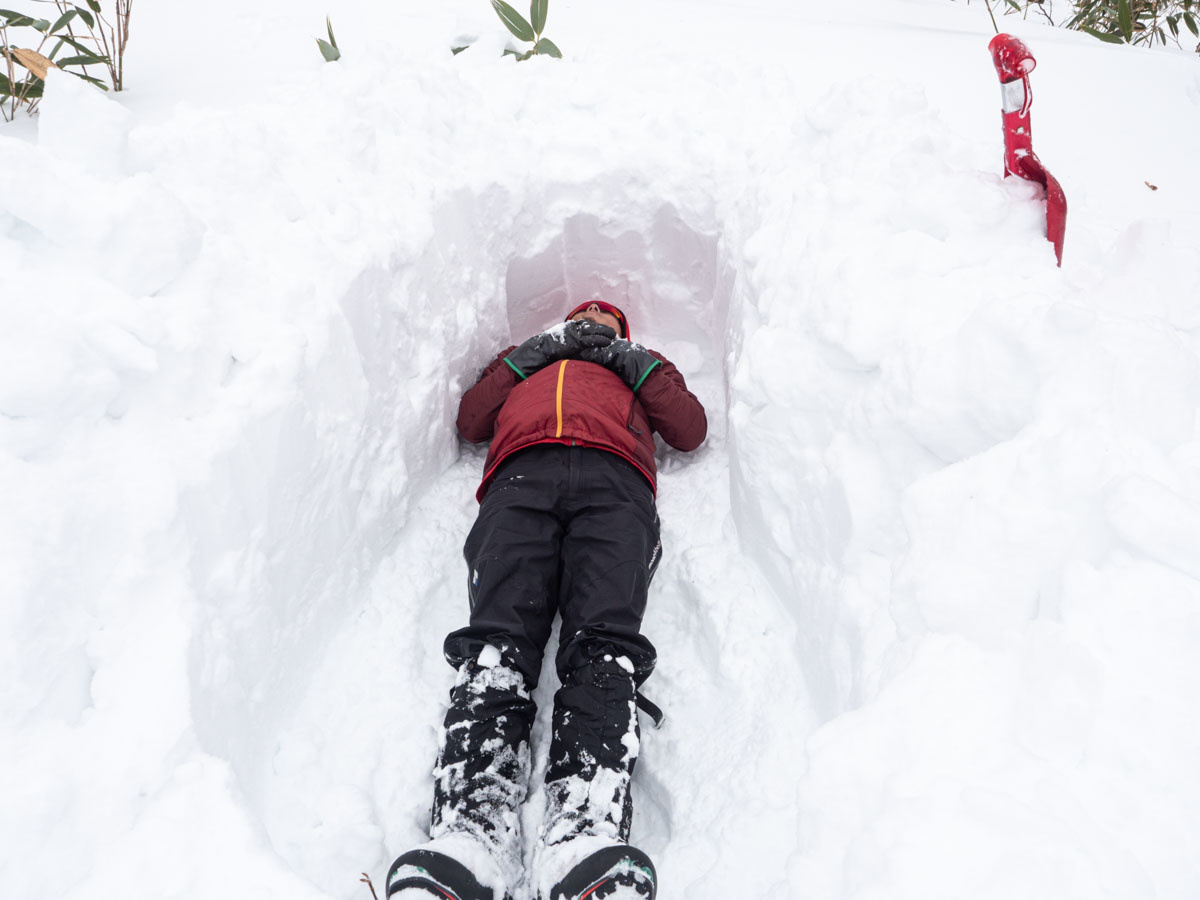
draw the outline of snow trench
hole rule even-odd
[[[452,674],[440,657],[441,637],[466,619],[460,547],[475,512],[473,493],[485,451],[458,443],[452,424],[458,398],[497,349],[557,320],[564,309],[593,295],[613,299],[629,312],[634,337],[676,361],[709,413],[710,439],[693,455],[660,447],[660,502],[666,556],[653,589],[645,628],[659,648],[660,666],[646,690],[668,710],[669,725],[645,735],[635,786],[635,837],[653,853],[672,847],[670,864],[680,874],[711,869],[716,837],[752,856],[772,852],[759,838],[765,820],[795,834],[794,807],[776,785],[799,774],[791,756],[814,725],[802,668],[810,606],[789,600],[793,586],[770,565],[797,552],[768,525],[771,511],[740,466],[736,426],[728,413],[731,367],[755,302],[749,282],[738,274],[737,233],[711,208],[685,209],[654,193],[636,173],[618,172],[590,184],[555,184],[534,200],[497,187],[457,193],[435,208],[423,247],[362,269],[319,328],[308,330],[292,394],[273,399],[213,464],[209,478],[182,501],[179,526],[189,547],[197,618],[189,664],[194,727],[204,750],[230,762],[239,790],[285,861],[327,891],[346,893],[330,874],[379,866],[425,834],[436,732]],[[540,688],[533,788],[524,814],[528,845],[538,825],[546,725],[555,679],[549,671]],[[820,541],[807,568],[818,572],[832,551]],[[766,746],[757,737],[769,722],[779,735]],[[226,379],[240,378],[235,358]]]

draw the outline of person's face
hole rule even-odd
[[[619,320],[616,316],[601,309],[595,304],[591,304],[585,309],[572,316],[572,320],[579,320],[584,319],[610,327],[616,332],[618,336],[621,334],[621,325]]]

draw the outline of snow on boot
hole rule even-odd
[[[445,719],[435,771],[435,790],[430,833],[435,842],[456,835],[469,836],[490,853],[498,868],[503,888],[497,899],[521,881],[522,871],[519,809],[526,796],[530,766],[529,736],[536,709],[522,675],[501,662],[499,651],[489,645],[477,659],[463,664],[451,692],[451,703]]]
[[[434,898],[441,900],[509,900],[508,883],[487,847],[468,834],[452,834],[408,851],[394,861],[387,876],[385,897],[389,900],[414,900]]]
[[[629,786],[638,754],[640,736],[633,665],[627,658],[605,655],[567,673],[556,696],[546,786],[547,807],[533,862],[534,880],[540,900],[616,895],[618,890],[630,897],[653,897],[656,889],[653,866],[643,852],[627,845],[633,809]]]

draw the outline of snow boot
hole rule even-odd
[[[400,857],[393,865],[388,890],[424,886],[436,895],[459,900],[475,900],[476,895],[487,900],[503,900],[523,878],[519,810],[526,796],[530,769],[529,737],[536,709],[522,674],[502,662],[498,649],[487,645],[477,659],[462,664],[451,692],[434,773],[435,784],[430,832],[431,842]]]
[[[590,900],[604,898],[608,900],[655,900],[657,885],[657,876],[653,863],[643,851],[625,844],[611,844],[589,853],[570,868],[562,878],[552,887],[546,900]],[[577,838],[566,843],[583,848],[594,843],[595,839]]]
[[[412,900],[436,898],[440,900],[510,900],[507,879],[485,846],[468,834],[451,834],[406,852],[394,861],[387,876],[385,897],[389,900]]]
[[[627,844],[633,812],[630,783],[639,750],[640,730],[637,715],[637,694],[633,664],[626,658],[607,654],[567,673],[556,696],[546,786],[547,807],[533,864],[539,900],[574,900],[578,897],[653,898],[656,892],[656,873],[647,855]]]

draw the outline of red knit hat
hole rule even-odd
[[[629,332],[628,321],[624,313],[614,305],[600,300],[590,300],[580,304],[568,313],[564,321],[570,320],[574,316],[595,304],[599,309],[616,317],[621,327],[619,336],[629,340]]]

